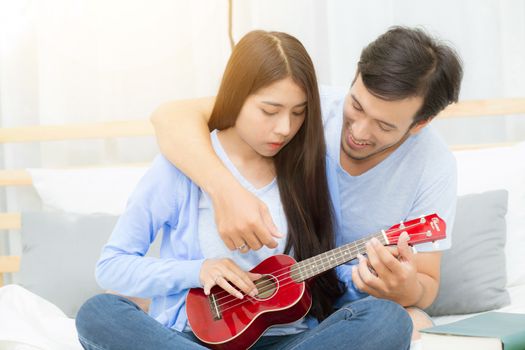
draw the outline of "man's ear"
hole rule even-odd
[[[414,135],[418,133],[426,126],[430,123],[433,118],[434,117],[430,117],[430,118],[418,122],[411,127],[410,132],[409,130],[410,135]]]

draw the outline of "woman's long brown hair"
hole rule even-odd
[[[297,85],[303,89],[307,98],[306,116],[303,124],[295,136],[274,158],[278,186],[288,225],[288,237],[285,248],[285,253],[293,252],[294,257],[300,261],[334,248],[334,225],[325,169],[325,156],[326,148],[321,117],[320,100],[314,66],[305,48],[297,39],[287,34],[278,32],[252,31],[243,37],[235,47],[229,60],[224,74],[209,123],[210,130],[217,129],[222,130],[233,126],[247,97],[258,90],[284,78],[291,77]],[[327,317],[333,310],[333,303],[342,293],[342,287],[334,271],[330,270],[310,281],[309,286],[314,301],[309,313],[321,320]]]

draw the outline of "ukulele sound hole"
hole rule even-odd
[[[256,285],[258,292],[258,294],[254,297],[260,300],[265,299],[267,299],[274,295],[277,289],[277,282],[275,278],[273,276],[269,275],[263,275],[263,277],[262,277],[256,281]]]

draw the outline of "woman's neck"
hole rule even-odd
[[[224,130],[218,131],[217,136],[222,146],[228,157],[243,177],[247,180],[256,188],[260,188],[269,184],[275,177],[275,168],[273,158],[269,157],[265,157],[256,152],[253,148],[240,138],[234,128],[229,128]]]

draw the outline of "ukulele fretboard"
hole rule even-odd
[[[297,263],[291,267],[291,276],[294,281],[301,282],[324,272],[330,269],[347,262],[357,257],[357,255],[366,253],[366,242],[375,237],[384,245],[388,244],[385,236],[382,231],[347,244],[307,259]]]

